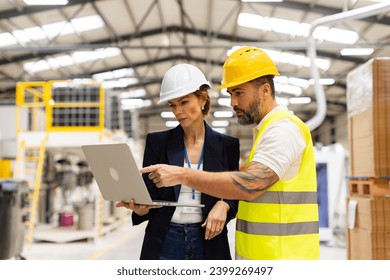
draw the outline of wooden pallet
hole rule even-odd
[[[361,178],[357,179],[353,178],[355,179],[349,179],[349,192],[350,196],[355,196],[353,195],[362,196],[383,196],[390,195],[390,179],[376,178]]]

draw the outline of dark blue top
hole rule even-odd
[[[180,125],[175,128],[166,131],[150,133],[147,135],[143,161],[143,167],[159,163],[180,166],[184,166],[184,132]],[[219,133],[211,129],[205,121],[205,136],[204,147],[203,170],[214,172],[238,170],[240,153],[239,148],[239,139]],[[169,227],[171,219],[176,207],[161,207],[163,208],[151,209],[147,215],[143,216],[139,216],[133,212],[132,217],[133,225],[137,225],[148,220],[149,222],[146,228],[140,259],[159,259],[164,239]],[[235,218],[238,205],[238,200],[224,200],[230,207],[227,216],[226,224],[222,232],[211,240],[203,240],[205,258],[214,260],[231,259],[226,225],[230,220]],[[150,192],[152,199],[163,200],[177,201],[180,191],[181,185],[177,185],[173,187],[156,188],[153,182],[147,178],[147,174],[143,174],[143,178]],[[201,195],[201,203],[206,205],[202,209],[203,222],[207,217],[208,213],[220,198],[213,197],[203,193]],[[202,228],[204,237],[205,232],[205,228]]]

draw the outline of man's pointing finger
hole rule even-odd
[[[139,172],[142,173],[149,173],[154,171],[158,168],[156,166],[152,165],[150,166],[148,166],[140,169]]]

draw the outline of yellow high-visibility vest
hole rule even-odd
[[[236,259],[286,260],[291,259],[297,260],[314,259],[319,259],[320,253],[317,192],[316,169],[313,146],[310,131],[305,123],[285,110],[278,110],[270,115],[261,126],[247,161],[247,167],[252,160],[258,142],[266,129],[275,122],[288,118],[298,126],[304,137],[306,145],[302,155],[302,161],[297,176],[289,180],[276,182],[264,193],[252,201],[240,201],[237,214],[236,237]]]

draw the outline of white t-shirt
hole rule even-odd
[[[255,161],[265,165],[274,171],[278,176],[280,180],[286,180],[291,179],[297,175],[302,159],[302,154],[306,146],[306,144],[302,134],[298,126],[289,119],[283,119],[272,124],[266,129],[256,147],[252,161]],[[280,110],[287,110],[287,107],[283,105],[279,105],[268,114],[262,120],[257,127],[253,129],[253,134],[254,140],[256,139],[258,132],[266,119],[274,112]]]
[[[182,224],[197,223],[202,222],[202,213],[200,207],[176,207],[175,211],[171,220],[171,222]],[[180,191],[179,197],[178,198],[178,202],[188,204],[201,204],[201,194],[200,192],[189,187],[185,185],[182,185]],[[191,164],[191,168],[197,169],[198,164]],[[203,170],[203,164],[201,164],[199,170]],[[188,168],[187,162],[186,164],[185,162],[184,167]]]

